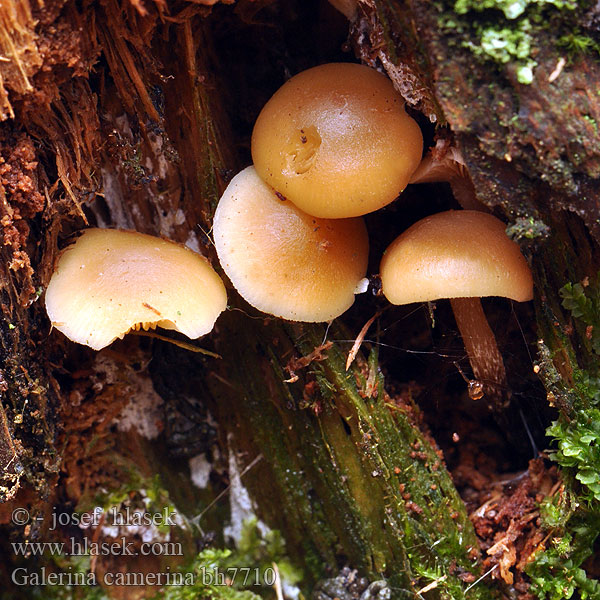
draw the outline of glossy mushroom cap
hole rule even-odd
[[[368,238],[363,219],[325,220],[307,215],[291,203],[280,199],[274,190],[261,180],[252,166],[235,176],[225,191],[218,205],[213,222],[213,234],[218,256],[222,266],[234,286],[246,301],[263,312],[294,321],[321,322],[330,320],[340,315],[353,304],[355,288],[366,272],[368,255]]]
[[[252,156],[257,172],[262,179],[307,213],[324,218],[341,218],[359,216],[379,209],[393,201],[405,187],[421,160],[423,143],[420,129],[416,122],[406,114],[402,97],[396,92],[390,80],[376,70],[356,64],[334,63],[323,65],[304,71],[287,81],[266,104],[256,122],[252,137]]]
[[[438,213],[416,223],[397,238],[386,251],[381,263],[381,276],[384,294],[391,303],[396,304],[430,301],[442,298],[456,298],[498,296],[510,298],[517,301],[532,300],[533,292],[532,276],[529,267],[518,246],[505,234],[505,225],[498,219],[483,212],[463,210]]]
[[[227,300],[224,284],[205,258],[179,244],[136,232],[101,229],[87,229],[74,243],[63,251],[46,291],[46,308],[53,326],[72,340],[98,350],[106,346],[132,329],[161,327],[178,331],[191,338],[196,338],[211,331],[218,316],[226,307]]]

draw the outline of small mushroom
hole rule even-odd
[[[352,21],[356,18],[358,4],[357,0],[329,0],[330,4],[345,16],[348,20]]]
[[[410,178],[409,184],[441,182],[448,182],[455,198],[462,208],[468,210],[477,210],[485,212],[490,211],[477,197],[475,188],[463,158],[458,148],[449,145],[448,141],[444,139],[439,139],[435,146],[428,152]]]
[[[179,244],[136,232],[104,229],[86,229],[75,242],[63,251],[48,286],[45,297],[46,309],[53,326],[72,340],[99,350],[133,329],[161,327],[178,331],[190,338],[196,338],[211,331],[218,316],[226,307],[227,299],[223,282],[204,257]]]
[[[325,220],[307,215],[261,180],[253,167],[248,167],[233,178],[220,200],[214,217],[213,230],[214,242],[221,265],[234,286],[247,302],[261,311],[293,321],[316,322],[328,321],[342,314],[353,304],[355,290],[366,272],[368,256],[368,239],[365,225],[362,219]]]
[[[490,328],[481,306],[480,298],[488,296],[506,297],[520,302],[531,300],[533,296],[533,285],[531,271],[517,244],[506,235],[504,223],[491,215],[476,211],[461,210],[439,213],[419,221],[398,237],[386,251],[381,263],[381,277],[384,294],[390,302],[397,305],[449,298],[468,354],[475,378],[482,381],[489,400],[498,405],[506,388],[506,378],[504,364],[493,333]]]
[[[403,99],[384,75],[366,66],[344,63],[331,63],[312,68],[300,73],[286,82],[265,105],[256,122],[252,136],[252,157],[259,176],[308,214],[324,218],[342,218],[359,216],[377,210],[390,203],[405,189],[411,175],[421,161],[423,141],[419,126],[405,111]]]

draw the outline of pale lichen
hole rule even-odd
[[[478,56],[490,59],[500,64],[514,63],[517,81],[527,86],[533,82],[536,63],[534,38],[532,32],[535,24],[543,22],[542,10],[574,10],[577,6],[577,2],[570,0],[456,0],[454,4],[454,12],[459,15],[466,15],[470,13],[472,26],[475,30],[475,41],[467,40],[462,44]],[[447,27],[454,24],[451,22],[445,22]],[[472,14],[478,12],[478,17]]]

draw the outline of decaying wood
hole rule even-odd
[[[43,61],[38,49],[34,29],[36,24],[33,17],[29,0],[19,1],[9,1],[3,4],[0,14],[0,51],[1,55],[0,76],[0,119],[14,118],[15,114],[12,106],[9,100],[7,87],[19,94],[30,93],[34,91],[30,78],[38,71]]]

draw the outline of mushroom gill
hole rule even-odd
[[[176,330],[193,339],[210,332],[218,316],[225,309],[227,300],[224,286],[220,278],[204,257],[179,244],[138,232],[102,229],[88,229],[71,245],[63,251],[46,291],[46,309],[53,326],[72,340],[99,350],[132,330],[147,329],[159,327]]]

